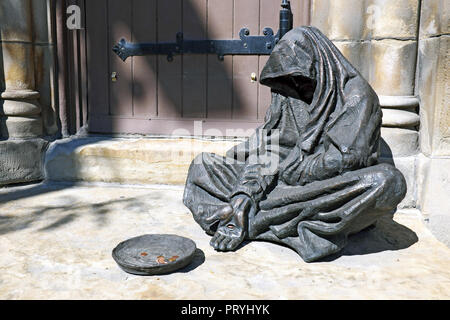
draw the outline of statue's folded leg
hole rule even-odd
[[[208,234],[213,235],[217,226],[218,220],[212,222],[207,219],[215,213],[229,202],[229,197],[244,165],[234,161],[212,153],[202,153],[193,160],[189,169],[183,199],[184,204],[189,208],[193,215],[194,219]]]
[[[333,178],[321,181],[317,181],[303,186],[277,186],[260,205],[260,210],[249,222],[249,239],[259,239],[282,243],[291,247],[299,253],[305,261],[313,261],[341,250],[345,245],[349,234],[355,233],[369,226],[385,214],[394,212],[398,204],[403,198],[406,192],[406,185],[403,175],[393,166],[386,164],[381,164],[349,172]]]

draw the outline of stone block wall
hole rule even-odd
[[[428,156],[450,156],[450,123],[449,92],[450,68],[449,64],[450,18],[450,2],[443,0],[428,0],[427,5],[423,7],[420,24],[418,66],[418,70],[416,94],[420,96],[421,100],[421,126],[420,143],[422,152]]]
[[[418,189],[418,205],[432,232],[443,242],[450,246],[450,89],[450,1],[442,0],[425,0],[422,4],[419,33],[419,43],[416,88],[416,93],[420,98],[420,116],[421,120],[420,141],[421,154],[419,158],[420,169],[417,179]]]
[[[381,160],[394,163],[405,175],[408,185],[408,193],[401,206],[419,208],[433,233],[442,241],[450,246],[450,122],[449,75],[450,2],[443,0],[312,0],[311,24],[322,30],[336,45],[369,82],[378,94],[383,111],[382,137],[386,143],[382,145]]]
[[[368,81],[379,96],[383,112],[381,160],[387,162],[393,162],[404,173],[408,186],[408,194],[400,206],[405,207],[416,207],[417,191],[415,177],[417,173],[417,162],[416,158],[419,148],[419,135],[418,130],[420,122],[418,111],[419,101],[415,94],[415,79],[417,55],[420,0],[401,0],[397,1],[379,0],[312,0],[311,13],[311,24],[317,27],[330,38],[346,57],[360,72]]]

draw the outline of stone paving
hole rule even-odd
[[[424,225],[418,212],[414,210],[401,210],[391,219],[382,219],[376,227],[351,237],[348,247],[341,253],[321,262],[305,263],[293,250],[266,242],[245,243],[237,252],[218,253],[209,246],[209,238],[193,220],[187,208],[181,203],[183,188],[174,186],[79,185],[69,184],[39,184],[27,186],[0,189],[0,299],[450,299],[450,249],[435,239]],[[111,250],[122,240],[147,233],[169,233],[189,237],[197,243],[198,250],[194,263],[181,271],[168,275],[144,277],[127,274],[118,267],[111,256]]]

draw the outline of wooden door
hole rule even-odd
[[[151,56],[131,57],[124,62],[110,50],[116,42],[122,38],[135,42],[175,41],[176,32],[182,31],[186,39],[226,39],[239,38],[238,33],[241,28],[248,27],[252,35],[260,34],[266,25],[278,32],[280,0],[95,0],[86,2],[86,44],[88,83],[89,128],[91,132],[178,135],[246,136],[261,123],[270,101],[270,90],[251,79],[252,72],[258,76],[269,56],[226,56],[222,62],[213,54],[175,56],[170,63],[165,56]],[[309,24],[309,0],[292,0],[291,4],[294,15],[294,26]],[[116,82],[111,77],[113,71],[117,75]]]

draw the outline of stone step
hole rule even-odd
[[[52,181],[81,181],[115,183],[136,184],[163,184],[180,185],[184,184],[189,166],[196,155],[202,152],[211,152],[223,155],[229,149],[242,140],[216,140],[164,138],[122,138],[100,137],[86,137],[84,138],[69,138],[56,141],[50,146],[45,159],[45,169],[46,179]]]
[[[51,144],[46,154],[45,161],[45,176],[47,181],[78,181],[144,185],[160,184],[171,185],[184,185],[190,164],[197,154],[204,152],[209,152],[224,155],[231,147],[244,140],[204,139],[196,138],[143,138],[84,137],[80,138],[73,137],[66,139],[58,140]],[[416,159],[414,155],[404,156],[405,152],[399,152],[396,146],[404,147],[406,143],[392,142],[390,136],[384,133],[384,139],[388,144],[382,143],[382,154],[380,161],[396,165],[406,178],[408,191],[406,197],[399,206],[403,208],[415,207],[416,203]],[[390,150],[385,150],[389,144]],[[399,135],[394,135],[397,140]]]

